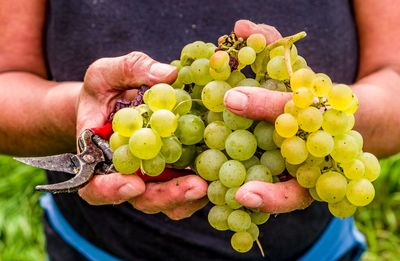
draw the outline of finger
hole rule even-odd
[[[285,103],[291,98],[291,93],[283,92],[272,91],[267,89],[262,88],[250,87],[237,87],[228,91],[225,95],[224,101],[226,108],[236,114],[250,118],[255,119],[264,120],[272,122],[281,114],[283,113]]]
[[[207,197],[204,197],[198,200],[187,202],[180,206],[175,208],[163,211],[163,213],[173,220],[179,220],[190,217],[191,216],[197,211],[201,209],[207,205],[209,201]]]
[[[299,209],[303,209],[310,205],[313,200],[306,189],[302,188],[294,178],[288,181],[276,183],[269,183],[257,181],[252,181],[245,184],[238,190],[235,197],[237,201],[243,205],[251,208],[255,208],[261,211],[269,213],[284,213]]]
[[[166,182],[158,183],[147,183],[146,190],[144,194],[131,200],[131,204],[137,209],[147,213],[155,213],[173,208],[181,205],[187,202],[196,200],[205,197],[207,190],[207,183],[198,176],[194,175],[187,176],[176,178]]]
[[[154,60],[147,55],[141,52],[132,52],[124,56],[109,58],[103,58],[96,61],[90,65],[85,76],[85,84],[96,86],[100,86],[105,85],[124,90],[128,87],[138,87],[142,85],[146,85],[151,86],[159,82],[169,83],[173,82],[177,75],[177,68],[168,64],[160,63]]]
[[[282,38],[282,37],[278,30],[274,27],[269,25],[263,24],[256,24],[248,20],[239,20],[235,23],[234,30],[235,34],[240,37],[247,39],[250,35],[255,33],[259,33],[263,34],[266,39],[267,43],[268,44],[277,40],[278,39]]]
[[[112,173],[114,174],[102,175],[98,175],[94,176],[91,180],[86,186],[79,190],[79,195],[87,202],[92,205],[117,204],[121,203],[137,196],[145,192],[145,184],[140,178],[135,175],[122,175],[118,173]]]

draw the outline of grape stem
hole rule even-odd
[[[289,43],[285,43],[284,48],[284,59],[287,70],[290,78],[292,77],[293,71],[291,63],[291,49],[292,43],[288,42]]]
[[[274,42],[269,44],[266,48],[267,50],[271,50],[275,48],[276,47],[283,45],[284,46],[287,44],[291,45],[290,46],[294,43],[300,40],[306,36],[306,32],[303,31],[296,34],[282,38],[281,38]]]
[[[265,254],[261,244],[259,240],[257,238],[255,241],[260,251],[263,258],[265,257]]]

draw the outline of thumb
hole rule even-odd
[[[291,98],[291,93],[283,92],[272,91],[267,89],[254,87],[236,87],[226,92],[224,99],[225,107],[234,113],[245,117],[254,119],[263,120],[274,122],[279,115],[283,113],[285,103]]]
[[[276,183],[269,183],[257,181],[252,181],[245,184],[238,190],[235,197],[238,202],[245,206],[252,208],[256,208],[264,212],[271,213],[285,213],[299,209],[303,209],[310,205],[313,201],[307,190],[300,186],[294,178],[288,181]]]
[[[266,39],[267,43],[268,44],[273,42],[282,37],[278,30],[274,27],[269,25],[263,24],[256,24],[248,20],[239,20],[235,23],[234,30],[235,34],[240,37],[247,39],[250,35],[255,33],[259,33],[263,34]]]
[[[163,82],[166,83],[170,83],[174,81],[177,75],[176,67],[168,64],[158,62],[142,52],[132,52],[124,56],[109,58],[101,58],[90,65],[86,73],[84,81],[86,86],[99,86],[99,84],[105,84],[115,90],[125,90],[129,88],[145,85],[151,86],[157,83]]]

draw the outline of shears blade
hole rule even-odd
[[[31,166],[48,170],[52,171],[67,172],[65,173],[76,174],[79,172],[78,164],[77,166],[74,162],[74,159],[76,155],[71,153],[66,153],[64,154],[41,157],[15,157],[14,159],[18,161]]]

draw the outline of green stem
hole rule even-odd
[[[290,44],[290,46],[294,43],[300,40],[306,36],[306,33],[303,31],[296,34],[279,39],[278,40],[274,42],[269,44],[266,48],[269,50],[275,49],[274,48],[282,45],[285,46],[286,44]]]
[[[292,43],[288,42],[289,43],[285,43],[284,48],[284,57],[285,63],[289,76],[290,79],[292,77],[293,71],[291,63],[291,49]]]

